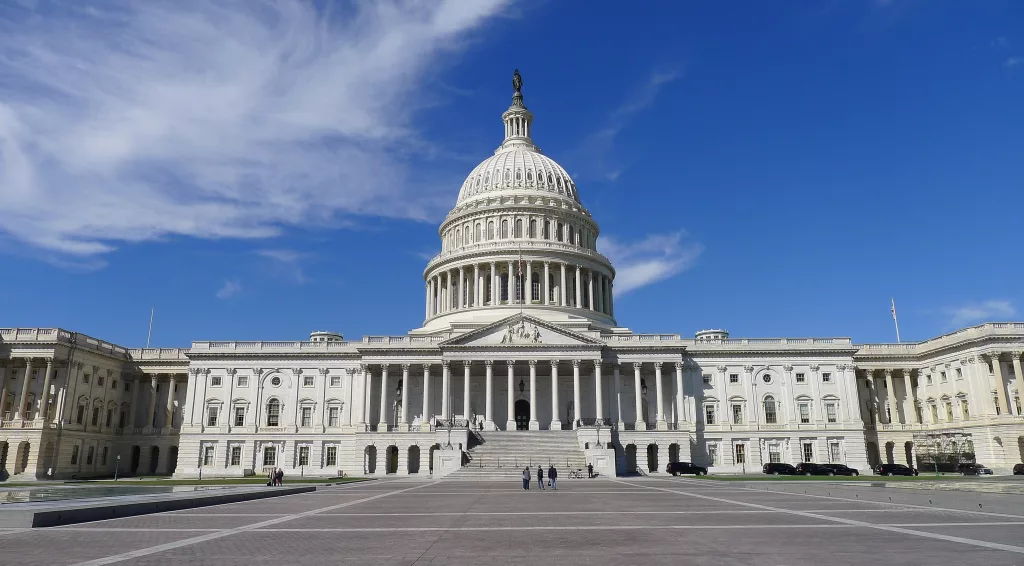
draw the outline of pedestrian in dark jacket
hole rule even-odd
[[[279,487],[283,485],[283,475],[284,477],[283,469],[278,469],[276,476],[276,483]]]
[[[557,472],[556,468],[553,465],[549,467],[548,474],[550,485],[553,490],[556,490]]]
[[[593,468],[593,464],[589,462],[587,466],[588,470],[588,474],[589,478],[593,478],[594,476]]]
[[[537,476],[539,488],[543,491],[545,489],[544,484],[544,473],[543,469],[539,464],[537,471]]]
[[[522,477],[523,487],[524,490],[529,490],[530,478],[530,474],[529,467],[525,467],[523,471]]]

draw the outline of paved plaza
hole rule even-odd
[[[807,482],[724,482],[678,478],[637,478],[617,480],[563,480],[557,491],[538,491],[535,480],[528,493],[515,483],[388,480],[325,488],[313,493],[63,527],[0,532],[0,561],[4,566],[82,564],[277,564],[570,564],[866,564],[1021,564],[1024,558],[1024,494],[932,490],[919,483],[912,490],[879,483]]]

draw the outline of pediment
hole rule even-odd
[[[483,347],[509,347],[578,346],[599,347],[605,345],[602,341],[570,331],[528,315],[517,314],[473,331],[454,337],[440,344],[443,347],[447,346],[468,347],[478,346]]]

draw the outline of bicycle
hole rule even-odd
[[[581,479],[584,477],[582,469],[576,469],[574,470],[569,470],[568,475],[568,479]]]

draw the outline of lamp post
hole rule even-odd
[[[119,466],[119,464],[121,457],[120,455],[117,455],[115,461],[115,466],[114,481],[116,482],[118,478]]]

